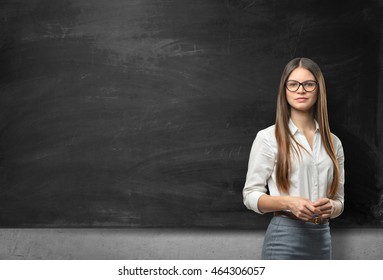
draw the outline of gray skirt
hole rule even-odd
[[[266,232],[262,252],[262,260],[330,260],[332,257],[331,237],[329,223],[320,225],[308,222],[300,221],[285,217],[278,216],[272,218]]]

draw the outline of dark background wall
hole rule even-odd
[[[269,217],[256,215],[243,207],[241,196],[251,144],[258,130],[274,123],[276,90],[283,67],[292,57],[305,56],[314,59],[321,66],[327,82],[329,110],[332,131],[342,139],[346,158],[346,211],[334,222],[335,226],[381,226],[383,221],[382,134],[381,57],[382,1],[238,1],[201,0],[191,1],[121,0],[39,1],[16,0],[0,2],[0,227],[89,227],[93,226],[263,228]]]

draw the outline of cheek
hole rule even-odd
[[[294,96],[294,94],[286,92],[286,99],[289,105],[291,105],[291,103],[294,99],[293,94]]]

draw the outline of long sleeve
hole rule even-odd
[[[258,133],[254,141],[250,152],[247,175],[245,185],[243,191],[243,202],[247,208],[261,214],[263,213],[258,209],[258,201],[260,196],[264,195],[267,191],[266,185],[268,180],[272,174],[274,169],[275,161],[275,155],[271,146],[267,138],[267,134],[264,130],[258,131]]]
[[[344,161],[345,161],[343,148],[340,140],[336,137],[334,137],[334,142],[336,149],[337,159],[338,161],[340,174],[338,191],[337,192],[335,196],[332,200],[332,205],[333,203],[334,210],[331,216],[331,218],[335,218],[339,216],[340,216],[344,209],[344,186],[345,180]]]

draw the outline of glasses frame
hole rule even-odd
[[[307,92],[311,92],[315,91],[318,87],[319,84],[318,81],[312,80],[308,80],[301,83],[295,80],[289,80],[285,81],[285,88],[291,92],[297,92],[300,87],[302,86],[303,89]],[[296,90],[293,91],[287,88],[287,83],[291,81],[296,82],[298,85],[299,83],[299,85]],[[308,83],[306,82],[314,82],[316,86],[315,87],[314,89],[310,91],[305,88],[304,83]]]

